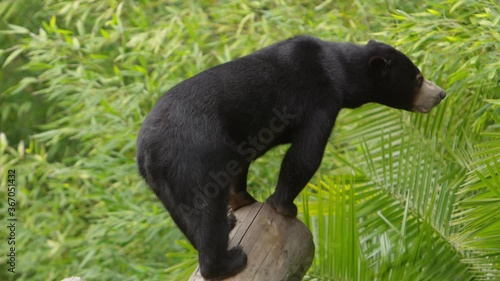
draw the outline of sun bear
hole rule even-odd
[[[309,36],[299,36],[273,44],[248,55],[206,70],[176,85],[158,100],[142,125],[137,142],[137,162],[140,173],[171,215],[175,222],[199,253],[200,272],[205,279],[219,279],[235,275],[246,266],[247,256],[239,247],[228,249],[228,237],[233,221],[228,219],[227,208],[235,210],[256,201],[246,190],[246,180],[250,163],[277,145],[291,143],[282,162],[275,191],[267,200],[268,204],[284,216],[296,217],[297,209],[293,201],[318,169],[329,137],[341,108],[355,108],[371,102],[409,111],[427,113],[445,97],[445,91],[426,79],[408,57],[389,45],[370,40],[366,45],[330,42]]]

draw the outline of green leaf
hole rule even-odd
[[[10,53],[10,54],[6,59],[3,65],[2,64],[2,68],[5,68],[7,66],[21,54],[24,50],[22,47],[17,47],[14,51]]]

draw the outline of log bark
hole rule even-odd
[[[238,274],[223,281],[300,281],[311,265],[314,255],[314,245],[311,233],[303,223],[295,218],[284,217],[278,213],[267,204],[263,203],[255,203],[240,209],[234,213],[237,219],[237,224],[231,232],[229,248],[240,245],[248,256],[248,262],[244,270]],[[205,281],[197,268],[188,281]]]

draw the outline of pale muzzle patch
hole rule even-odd
[[[412,111],[423,113],[429,113],[433,107],[439,104],[441,100],[445,98],[446,94],[444,90],[432,82],[425,79],[424,80],[421,87],[417,93],[414,99]]]

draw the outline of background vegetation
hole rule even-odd
[[[91,280],[186,280],[196,264],[196,253],[183,237],[160,204],[139,177],[134,162],[135,138],[142,121],[158,97],[178,82],[214,65],[239,57],[277,41],[298,34],[311,34],[327,40],[363,43],[372,38],[392,44],[410,56],[428,78],[447,90],[448,98],[429,115],[420,115],[372,105],[342,112],[329,144],[321,169],[298,200],[301,218],[313,231],[318,251],[306,280],[500,280],[500,107],[499,70],[500,14],[497,0],[363,1],[163,1],[155,0],[95,1],[18,0],[0,2],[0,164],[1,182],[0,219],[6,224],[6,170],[16,168],[18,175],[17,274],[8,274],[6,262],[7,242],[1,239],[0,280],[58,280],[75,274]],[[264,199],[275,185],[284,147],[269,153],[250,167],[249,186],[257,198]]]

